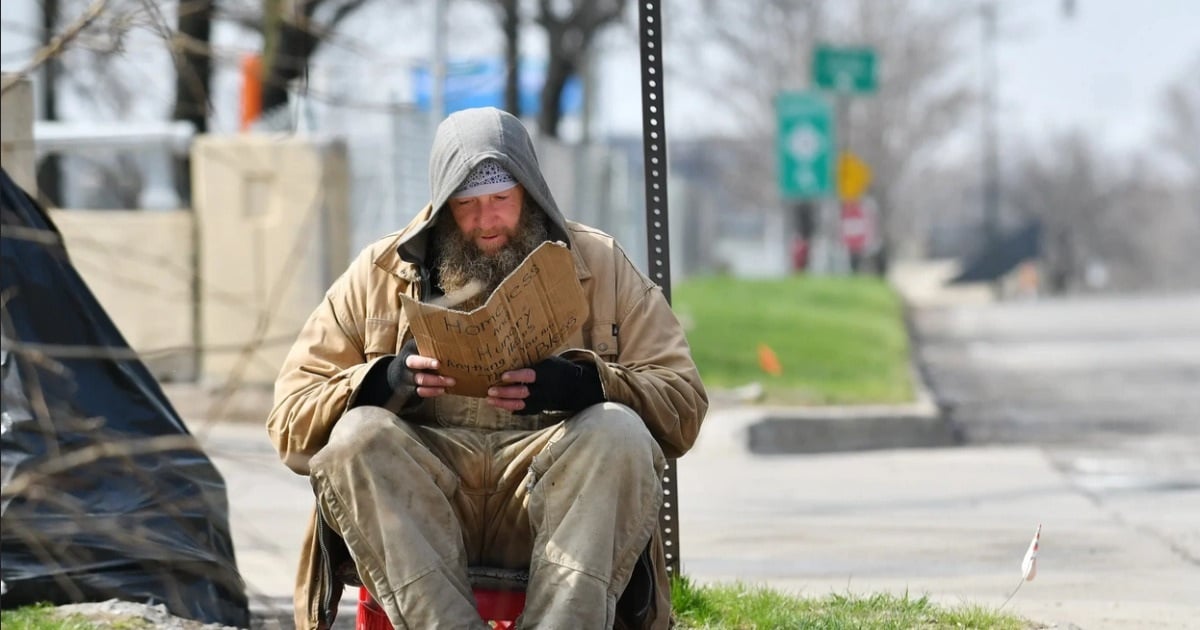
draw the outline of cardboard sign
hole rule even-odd
[[[468,313],[418,301],[401,294],[402,303],[421,355],[437,358],[440,363],[439,373],[457,379],[450,393],[484,398],[489,386],[498,383],[503,372],[530,366],[552,355],[581,327],[588,313],[586,299],[577,277],[571,251],[561,243],[547,242],[539,246],[500,284],[483,305]]]

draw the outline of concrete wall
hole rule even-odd
[[[193,143],[193,209],[176,211],[51,209],[50,215],[62,233],[73,264],[132,348],[140,353],[152,372],[162,381],[201,380],[218,386],[228,383],[266,385],[272,383],[297,333],[332,281],[343,272],[351,257],[347,153],[342,145],[294,136],[237,135],[199,138]],[[26,191],[36,192],[32,91],[28,81],[17,82],[2,95],[3,167]]]
[[[198,138],[193,145],[193,210],[173,211],[117,210],[56,210],[51,213],[65,240],[74,265],[125,337],[160,380],[271,385],[300,327],[350,259],[347,165],[340,146],[299,138],[240,135]]]
[[[26,191],[32,193],[36,191],[35,157],[32,133],[33,125],[33,93],[31,84],[28,79],[16,80],[14,75],[4,74],[0,81],[5,88],[0,100],[0,164],[13,180]]]
[[[206,381],[272,383],[299,330],[335,278],[343,272],[349,261],[349,220],[346,158],[341,145],[317,143],[305,138],[250,135],[199,137],[193,147],[193,203],[201,246],[199,270],[200,334],[203,342],[200,378]]]
[[[78,210],[51,210],[51,217],[62,234],[72,263],[132,348],[137,349],[153,373],[162,381],[185,381],[195,379],[195,323],[193,291],[194,262],[193,215],[190,211]]]

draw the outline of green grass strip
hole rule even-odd
[[[755,382],[763,384],[767,402],[785,404],[847,404],[908,402],[913,399],[909,362],[909,347],[901,300],[885,281],[874,277],[796,277],[756,280],[717,276],[692,279],[680,284],[673,293],[674,308],[685,325],[692,352],[707,387],[732,388]],[[772,375],[762,369],[759,356],[760,345],[771,349],[782,367],[782,374]]]
[[[809,629],[818,630],[875,630],[940,629],[1025,630],[1038,627],[1018,617],[977,606],[947,608],[935,605],[925,597],[897,596],[885,594],[853,595],[832,594],[819,598],[796,597],[763,587],[755,587],[742,584],[707,586],[696,585],[686,577],[672,579],[673,607],[681,630],[785,630]]]
[[[39,604],[4,611],[0,612],[0,626],[5,630],[93,630],[99,627],[81,615],[59,616],[51,604]]]

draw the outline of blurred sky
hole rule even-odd
[[[1075,0],[1071,17],[1063,13],[1064,0],[998,0],[999,28],[997,46],[1000,134],[1009,142],[1035,143],[1057,132],[1079,127],[1095,135],[1102,145],[1118,150],[1148,147],[1155,132],[1163,90],[1168,83],[1181,79],[1189,63],[1200,58],[1200,0]],[[705,127],[722,126],[691,93],[678,90],[667,95],[670,125],[686,134],[701,133]],[[607,97],[602,121],[616,129],[639,132],[639,100]],[[982,21],[976,20],[962,33],[963,70],[977,86],[982,62]],[[977,142],[978,124],[970,124],[963,131],[965,144]],[[980,6],[976,0],[934,0],[931,4],[944,6],[954,2],[973,7]],[[636,59],[621,64],[636,67]],[[622,71],[629,82],[637,79]],[[1200,83],[1200,75],[1190,78]]]
[[[1000,19],[999,57],[1000,131],[1006,142],[1036,143],[1055,132],[1078,127],[1095,134],[1102,144],[1114,149],[1151,148],[1164,86],[1182,77],[1189,62],[1200,56],[1200,0],[1074,0],[1073,16],[1063,15],[1064,0],[998,0]],[[411,15],[405,37],[397,37],[387,2],[370,3],[343,24],[344,33],[366,46],[349,47],[336,54],[322,53],[333,62],[372,79],[367,84],[380,90],[379,98],[404,97],[411,63],[431,50],[431,17],[428,7]],[[598,73],[598,102],[591,127],[596,135],[640,133],[640,104],[638,64],[630,30],[598,38],[602,63]],[[730,123],[714,117],[704,93],[667,81],[668,127],[673,137],[693,136],[728,130]],[[456,30],[446,42],[452,55],[500,54],[502,42],[490,14],[461,1],[452,3],[450,14]],[[5,71],[23,66],[32,50],[29,21],[36,21],[39,0],[3,0],[2,60]],[[214,79],[218,109],[215,130],[230,130],[236,125],[237,68],[228,68]],[[982,58],[979,22],[963,32],[962,53],[963,72],[977,81]],[[223,29],[217,35],[218,44],[228,50],[253,50],[261,44]],[[157,76],[163,90],[169,89],[165,56],[154,71],[144,71],[147,79]],[[960,145],[977,142],[978,124],[967,124]],[[537,55],[545,50],[541,42],[529,36],[523,44],[527,53]],[[978,0],[929,0],[934,5],[978,6]],[[133,111],[169,112],[169,98],[163,103]]]
[[[1129,148],[1150,143],[1155,131],[1164,87],[1170,82],[1182,79],[1189,63],[1200,58],[1200,2],[1193,0],[1074,0],[1074,17],[1063,16],[1062,0],[1009,0],[1000,2],[999,78],[1001,116],[1007,127],[1033,141],[1060,129],[1078,127],[1096,135],[1102,143],[1112,148]],[[1200,83],[1200,75],[1188,79]]]

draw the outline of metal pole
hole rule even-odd
[[[842,157],[850,151],[851,124],[850,115],[850,98],[851,78],[844,76],[839,82],[836,99],[836,132],[835,144],[837,148],[834,158],[834,170],[835,174],[833,195],[829,206],[831,210],[827,216],[830,244],[831,260],[830,268],[833,272],[840,275],[850,271],[849,254],[842,237],[842,208],[839,184],[844,176],[842,172],[843,161]]]
[[[671,302],[671,284],[668,213],[665,108],[663,85],[662,36],[662,20],[660,0],[645,0],[638,4],[642,103],[643,141],[648,276],[660,286],[667,301]],[[668,572],[673,575],[680,575],[680,550],[677,469],[675,458],[666,462],[662,478],[664,497],[659,520]]]
[[[598,51],[585,49],[581,63],[581,71],[583,87],[583,96],[580,120],[581,129],[580,142],[585,147],[591,143],[591,126],[594,113],[594,95],[597,81],[595,76],[596,68],[596,60],[599,56]]]
[[[445,99],[444,90],[446,74],[446,19],[447,7],[449,0],[434,0],[434,34],[431,69],[431,97],[430,102],[431,130],[435,129],[445,114]]]
[[[998,240],[998,218],[1000,207],[999,157],[997,123],[996,119],[998,71],[996,53],[996,35],[997,7],[994,0],[988,0],[981,5],[981,12],[983,23],[983,70],[982,74],[983,86],[983,103],[982,136],[983,140],[982,179],[981,191],[985,248],[991,248]]]

